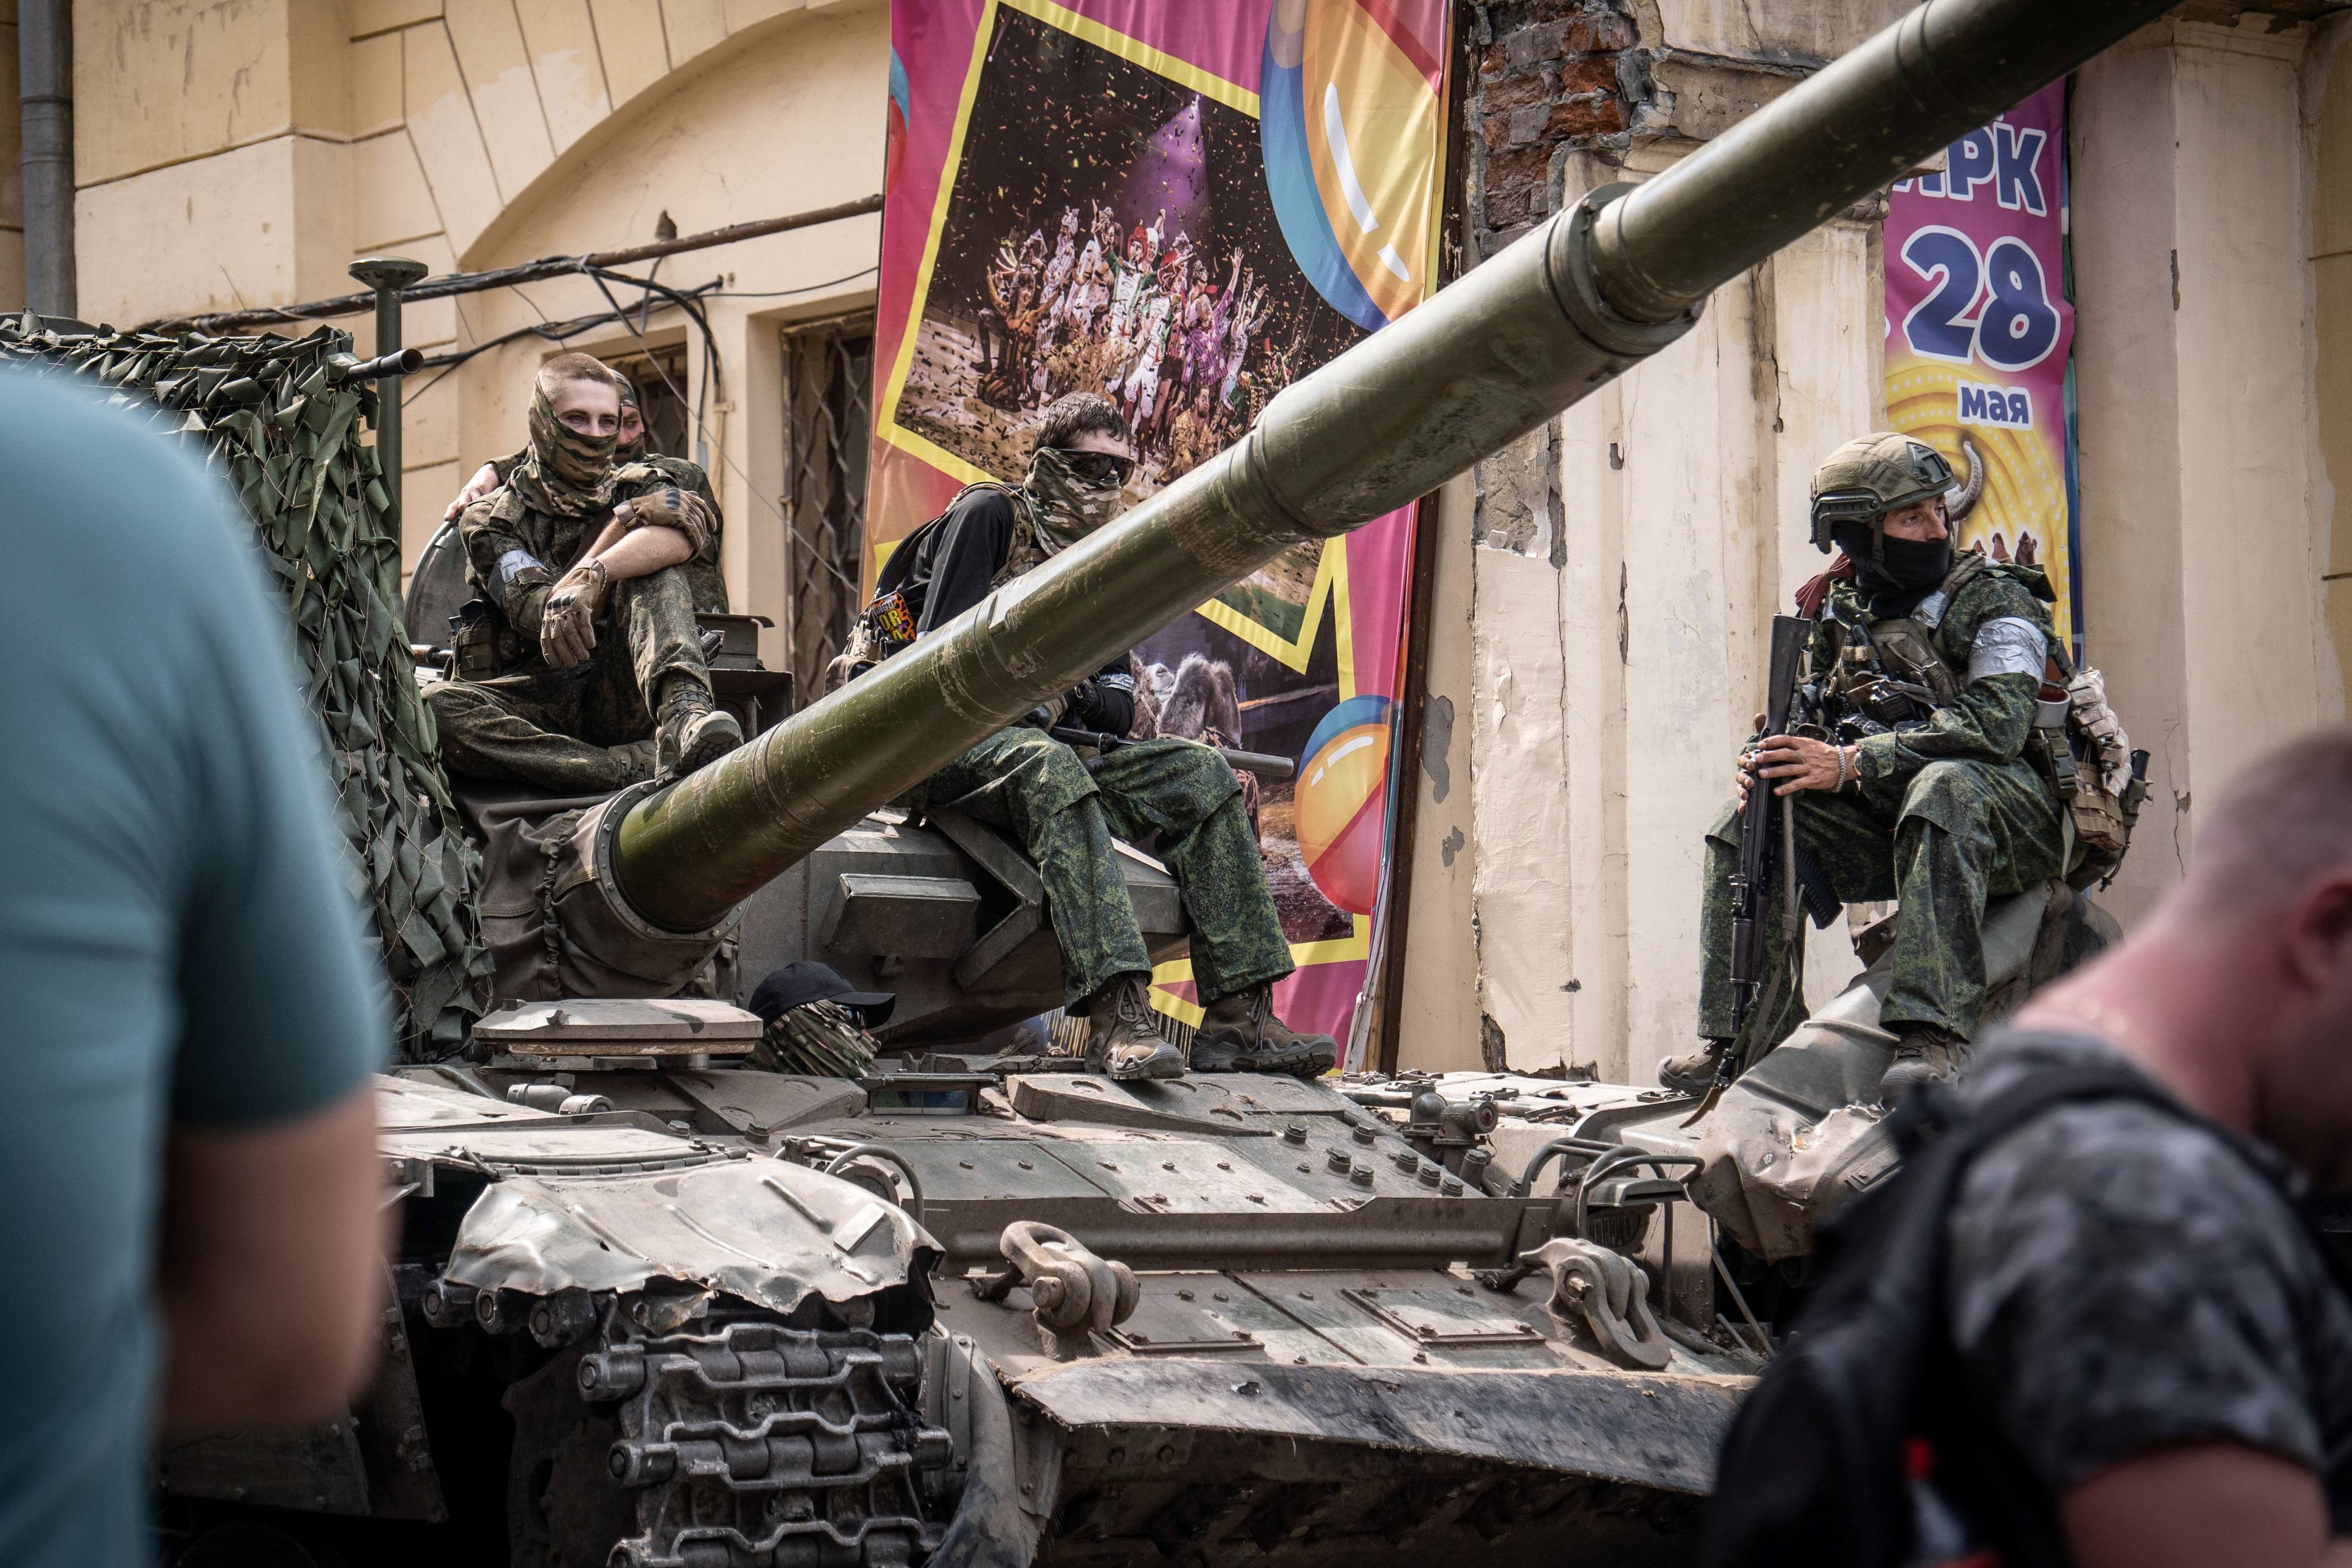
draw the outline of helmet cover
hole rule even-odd
[[[1811,543],[1825,553],[1831,547],[1832,534],[1840,524],[1873,521],[1890,511],[1945,494],[1957,481],[1948,462],[1931,447],[1896,432],[1875,432],[1849,441],[1832,452],[1815,472],[1811,489]]]

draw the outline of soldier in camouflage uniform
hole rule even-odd
[[[1111,840],[1158,834],[1156,853],[1176,876],[1193,927],[1191,957],[1205,1016],[1194,1037],[1191,1065],[1199,1069],[1319,1073],[1336,1063],[1334,1041],[1293,1031],[1271,1010],[1271,986],[1294,970],[1235,773],[1212,748],[1165,737],[1115,750],[1089,763],[1045,731],[1065,720],[1098,732],[1127,735],[1137,723],[1131,663],[1124,656],[1021,724],[982,742],[910,792],[915,807],[955,809],[1013,832],[1039,867],[1062,955],[1066,1005],[1089,1018],[1088,1060],[1116,1079],[1181,1077],[1186,1061],[1160,1032],[1148,997],[1150,965]],[[896,651],[1112,519],[1132,465],[1124,423],[1108,400],[1085,393],[1065,396],[1047,410],[1022,486],[973,485],[894,552],[845,658],[851,669]]]
[[[724,521],[706,470],[693,461],[648,450],[637,390],[631,381],[614,372],[614,380],[621,400],[614,492],[616,504],[671,487],[698,499],[709,518],[708,535],[684,564],[697,612],[726,614],[730,606],[719,556]],[[484,463],[446,510],[444,519],[454,523],[468,506],[502,486],[530,454],[528,447]]]
[[[530,412],[530,447],[500,488],[467,506],[457,523],[467,552],[468,578],[488,607],[486,618],[459,635],[459,678],[430,690],[445,761],[454,773],[580,795],[605,794],[651,775],[674,775],[708,763],[741,742],[740,727],[713,703],[687,563],[711,549],[716,519],[697,495],[667,483],[620,496],[614,467],[621,404],[610,371],[587,355],[563,354],[540,371]]]
[[[1880,1020],[1898,1043],[1881,1090],[1891,1100],[1920,1082],[1955,1075],[1979,1027],[1987,992],[1981,927],[1988,897],[2021,891],[2063,873],[2065,850],[2059,798],[2026,753],[2054,633],[2046,577],[2036,568],[1991,562],[1978,550],[1954,557],[1942,499],[1954,479],[1940,454],[1899,434],[1879,433],[1846,444],[1820,468],[1812,486],[1815,543],[1844,550],[1840,563],[1800,595],[1800,608],[1815,619],[1807,674],[1853,712],[1884,711],[1851,744],[1798,735],[1773,737],[1743,760],[1737,782],[1744,799],[1751,770],[1793,805],[1796,839],[1842,901],[1898,900],[1888,990]],[[1701,1050],[1662,1066],[1661,1081],[1694,1093],[1705,1089],[1733,1039],[1729,961],[1740,830],[1737,804],[1709,831],[1702,906]],[[1803,1016],[1801,995],[1784,984],[1747,1021],[1750,1040],[1777,1043]],[[1769,890],[1764,974],[1788,973],[1781,878]]]

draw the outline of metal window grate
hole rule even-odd
[[[791,611],[788,654],[798,689],[808,700],[821,694],[826,667],[843,647],[859,602],[872,405],[873,353],[872,320],[867,317],[786,331],[783,340],[786,405],[786,587]]]
[[[648,451],[675,458],[690,458],[691,415],[686,400],[688,384],[688,355],[684,343],[637,353],[606,356],[605,363],[630,381],[635,389],[646,426]]]

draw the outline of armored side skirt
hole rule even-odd
[[[1026,1505],[1050,1517],[1038,1563],[1157,1564],[1178,1553],[1356,1568],[1444,1561],[1452,1552],[1475,1552],[1483,1565],[1558,1563],[1575,1552],[1614,1564],[1679,1563],[1696,1559],[1697,1513],[1742,1381],[1581,1371],[1510,1372],[1255,1364],[1177,1359],[1075,1364],[1030,1375],[1013,1384],[1016,1442]]]

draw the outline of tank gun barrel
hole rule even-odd
[[[856,681],[814,703],[734,754],[635,805],[618,827],[614,868],[621,894],[650,922],[681,931],[707,927],[774,876],[971,746],[1300,542],[1337,537],[1433,489],[1675,341],[1693,325],[1708,293],[2168,9],[2167,0],[1931,0],[1643,186],[1605,188],[1550,219],[1407,315],[1280,393],[1241,442]]]

